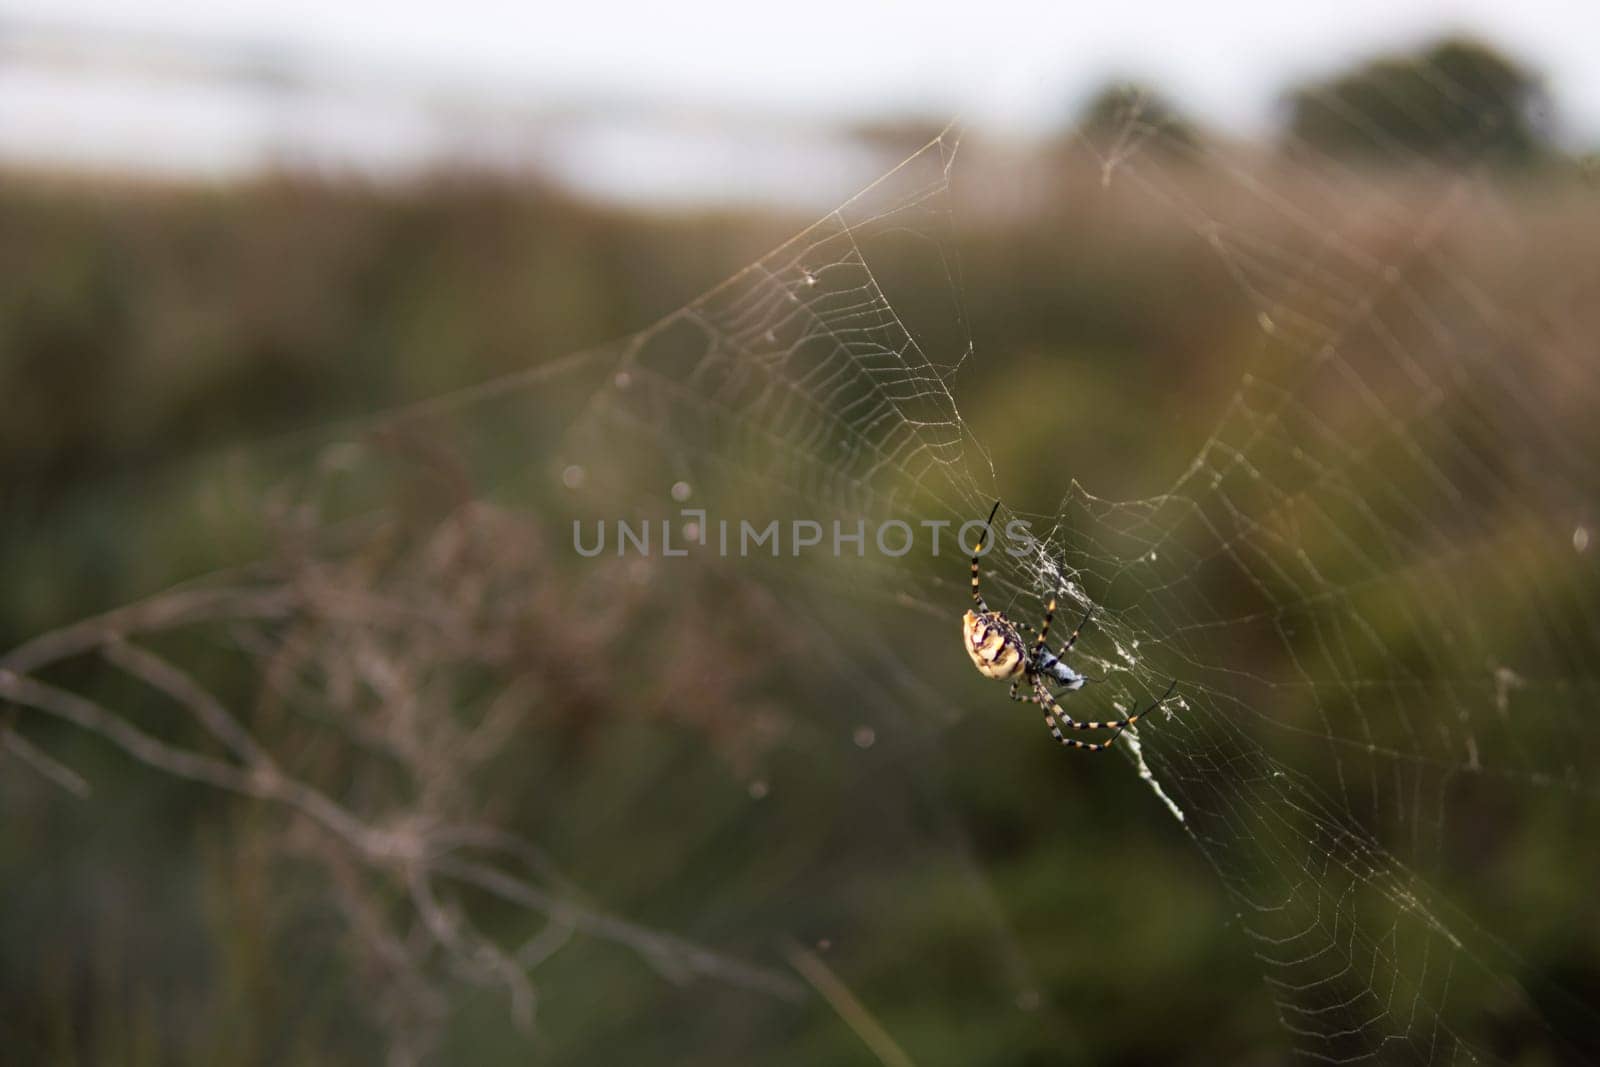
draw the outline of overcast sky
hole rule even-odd
[[[1547,74],[1570,127],[1587,141],[1600,137],[1600,5],[1589,0],[1341,0],[1333,4],[1302,5],[1273,0],[1209,0],[1203,3],[1075,3],[1045,0],[697,0],[513,2],[465,0],[429,4],[386,0],[0,0],[0,17],[184,36],[229,45],[269,46],[339,65],[545,100],[640,97],[859,116],[906,110],[1024,126],[1056,120],[1086,88],[1113,74],[1152,79],[1191,112],[1245,131],[1265,120],[1274,93],[1287,82],[1330,70],[1375,49],[1406,46],[1450,29],[1482,33]]]

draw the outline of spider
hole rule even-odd
[[[1068,691],[1077,691],[1094,680],[1076,672],[1061,659],[1073,646],[1094,610],[1090,607],[1057,654],[1045,645],[1057,603],[1052,597],[1031,647],[1025,645],[1017,626],[1001,612],[988,609],[980,590],[980,558],[982,547],[999,506],[998,500],[972,550],[971,589],[976,608],[965,613],[962,620],[963,643],[978,672],[991,679],[1011,679],[1010,700],[1041,705],[1051,736],[1062,745],[1095,752],[1110,748],[1122,731],[1166,702],[1177,686],[1175,678],[1161,698],[1144,710],[1119,720],[1103,722],[1078,722],[1071,718],[1052,697],[1046,681],[1053,681]],[[1060,726],[1075,730],[1114,729],[1110,738],[1094,744],[1063,736]],[[1018,695],[1018,686],[1026,682],[1032,686],[1032,695]],[[1020,624],[1022,628],[1031,631],[1029,624]]]

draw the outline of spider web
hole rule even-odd
[[[1530,995],[1571,1007],[1562,989],[1523,989],[1513,939],[1465,913],[1437,883],[1473,875],[1460,844],[1484,805],[1521,813],[1594,804],[1590,661],[1596,627],[1584,523],[1595,494],[1593,433],[1559,395],[1593,395],[1593,364],[1572,347],[1577,290],[1539,293],[1531,314],[1488,296],[1538,257],[1466,143],[1449,167],[1411,156],[1409,181],[1376,184],[1300,144],[1303,167],[1284,180],[1183,140],[1165,145],[1219,171],[1210,201],[1198,201],[1170,166],[1142,166],[1138,153],[1163,137],[1133,100],[1109,147],[1083,142],[1104,178],[1204,240],[1250,310],[1249,357],[1214,429],[1168,490],[1139,501],[1104,500],[1075,483],[1053,512],[1020,515],[1042,539],[1023,560],[992,560],[985,580],[1004,589],[1011,614],[1034,617],[1049,594],[1100,613],[1078,654],[1114,688],[1113,706],[1125,712],[1179,678],[1173,710],[1130,738],[1127,757],[1223,879],[1295,1051],[1311,1059],[1424,1062],[1493,1059],[1483,1021],[1496,1010],[1539,1015]],[[876,242],[927,236],[938,267],[952,143],[947,135],[909,162],[890,191],[873,190],[631,346],[594,412],[607,440],[663,441],[680,477],[697,485],[729,478],[823,505],[827,513],[965,521],[982,515],[1005,482],[957,412],[964,385],[986,374],[981,353],[957,343],[930,352],[873,274]],[[962,601],[959,566],[898,569],[899,600],[950,617]],[[1462,261],[1450,238],[1484,225],[1502,229],[1504,262]],[[1249,197],[1249,219],[1234,224],[1218,199]],[[1048,424],[1052,401],[1041,395],[1028,414]]]
[[[993,692],[980,711],[953,643],[967,576],[954,531],[1040,479],[1002,460],[961,412],[1003,388],[1049,447],[1070,457],[1077,437],[1052,389],[970,327],[957,245],[962,225],[1024,225],[1034,210],[1111,215],[1181,232],[1202,254],[1195,279],[1226,299],[1230,389],[1215,405],[1166,396],[1206,429],[1192,442],[1134,403],[1122,414],[1151,449],[1184,449],[1155,493],[1097,495],[1071,461],[1048,463],[1059,500],[1002,509],[997,524],[1025,519],[1036,539],[1023,557],[991,552],[983,575],[990,603],[1029,621],[1056,595],[1064,621],[1096,608],[1073,660],[1101,683],[1071,699],[1130,713],[1178,679],[1178,695],[1104,757],[1050,751],[1064,776],[1092,757],[1124,768],[1216,873],[1292,1050],[1326,1062],[1491,1062],[1523,1049],[1569,1059],[1597,1022],[1581,995],[1526,963],[1528,948],[1596,931],[1570,907],[1594,881],[1596,592],[1588,535],[1596,492],[1594,268],[1568,269],[1558,232],[1577,215],[1532,211],[1467,141],[1442,165],[1346,118],[1400,174],[1377,177],[1301,143],[1285,158],[1181,137],[1133,100],[1111,132],[1088,130],[1063,148],[1065,188],[1001,198],[947,130],[862,194],[713,290],[638,335],[436,403],[328,431],[324,444],[240,457],[211,484],[245,564],[28,643],[0,660],[0,697],[102,735],[144,763],[298,813],[290,851],[314,857],[384,976],[380,1013],[398,1059],[435,1049],[454,984],[495,986],[531,1026],[573,939],[619,945],[668,981],[786,1005],[819,993],[886,1062],[904,1054],[803,941],[871,938],[872,923],[844,902],[893,862],[968,885],[1005,999],[1039,1007],[1030,957],[941,787],[941,739],[1018,709]],[[617,824],[591,818],[580,775],[562,778],[558,726],[529,709],[572,700],[588,708],[614,701],[700,731],[743,786],[735,798],[677,809],[674,798],[719,795],[671,760],[622,809],[655,804],[701,831],[693,856],[652,854],[648,827],[575,876],[550,855],[581,856]],[[943,554],[828,553],[728,558],[709,550],[719,520],[945,524]],[[691,556],[576,558],[567,534],[602,520],[668,522]],[[1568,884],[1523,909],[1537,885],[1492,848],[1521,823],[1551,824]],[[784,783],[809,776],[836,782],[845,843],[781,816]],[[49,672],[96,655],[145,695],[88,693]],[[547,761],[520,775],[494,761],[524,731],[552,739]],[[76,789],[26,727],[7,735],[13,754]],[[621,1029],[676,1025],[652,993],[635,993]],[[625,719],[605,747],[634,759],[657,735]],[[664,880],[701,903],[688,911],[660,906],[632,878]],[[250,664],[247,686],[205,684],[222,659]],[[139,722],[152,692],[188,716]],[[1192,354],[1171,352],[1175,381]]]

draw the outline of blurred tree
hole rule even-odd
[[[1124,152],[1137,145],[1140,150],[1182,156],[1200,144],[1201,138],[1196,124],[1186,117],[1163,94],[1146,84],[1135,81],[1121,80],[1107,83],[1088,98],[1078,115],[1075,132],[1114,154],[1120,145]]]
[[[1550,154],[1550,102],[1539,76],[1485,43],[1460,37],[1444,39],[1412,54],[1380,56],[1323,82],[1301,86],[1287,94],[1287,134],[1292,140],[1322,153],[1396,161],[1408,148],[1431,160],[1484,159],[1506,164],[1528,164]]]

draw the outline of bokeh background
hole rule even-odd
[[[1271,5],[1063,13],[1040,5],[620,9],[160,4],[14,7],[0,23],[0,649],[11,649],[0,715],[0,1061],[22,1063],[1278,1063],[1311,1046],[1333,1060],[1587,1062],[1600,1053],[1600,921],[1594,908],[1594,426],[1600,119],[1596,16],[1560,9],[1358,4],[1316,17]],[[1250,861],[1165,813],[1125,760],[1057,751],[1031,712],[980,686],[953,646],[963,566],[850,573],[823,561],[776,567],[577,558],[566,544],[570,517],[673,509],[673,477],[714,507],[843,507],[849,489],[814,481],[765,501],[749,462],[664,420],[664,475],[615,438],[619,483],[583,414],[636,335],[782,243],[919,150],[933,208],[911,220],[863,211],[871,267],[929,361],[959,383],[960,419],[1011,510],[1056,523],[1091,595],[1129,610],[1131,632],[1182,639],[1168,674],[1231,697],[1194,712],[1266,737],[1311,795],[1378,766],[1370,794],[1338,817],[1376,845],[1331,923],[1394,936],[1345,960],[1354,994],[1306,1009],[1241,911]],[[1459,574],[1414,578],[1394,556],[1417,541],[1489,545],[1459,618],[1530,665],[1504,675],[1415,603],[1365,604],[1373,639],[1309,665],[1309,701],[1243,691],[1282,668],[1285,651],[1252,630],[1254,563],[1165,591],[1114,566],[1143,523],[1178,531],[1190,520],[1098,503],[1161,500],[1190,464],[1251,429],[1249,383],[1262,382],[1262,307],[1297,359],[1323,350],[1382,396],[1430,394],[1414,435],[1365,425],[1346,380],[1280,423],[1258,468],[1289,486],[1302,451],[1363,455],[1339,477],[1355,520],[1284,535],[1348,600],[1372,588],[1362,566],[1440,599]],[[1361,890],[1393,876],[1467,939],[1454,996],[1422,998],[1433,1027],[1386,1041],[1362,1029],[1415,945]],[[1179,783],[1250,782],[1256,772],[1199,733],[1151,762]],[[1468,710],[1522,687],[1542,705],[1494,732],[1506,756],[1454,748]],[[1465,494],[1446,514],[1424,477],[1399,485],[1415,512],[1383,503],[1410,450]],[[1343,848],[1299,826],[1303,881],[1336,886]],[[286,774],[364,820],[353,831],[252,762],[259,743]],[[1417,684],[1398,719],[1374,687],[1399,662]],[[1442,265],[1385,298],[1359,285],[1409,271],[1424,249]],[[174,757],[180,748],[243,770],[236,778]],[[1210,613],[1230,623],[1214,638],[1177,625]],[[1297,330],[1295,314],[1332,323],[1337,343]],[[996,579],[1025,616],[1029,578]],[[405,848],[421,840],[438,860],[424,878]],[[745,476],[708,483],[707,455]],[[1431,732],[1388,743],[1388,720]]]

